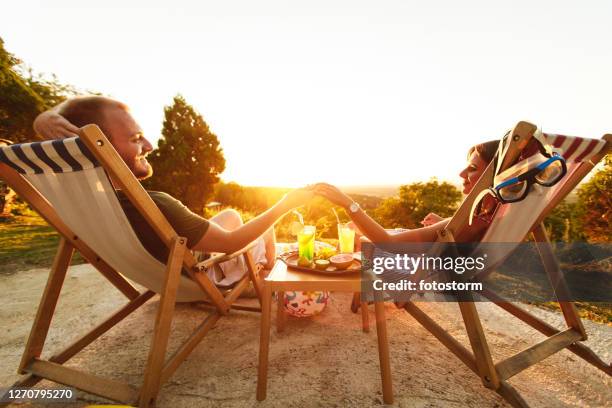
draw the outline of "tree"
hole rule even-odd
[[[173,98],[173,105],[164,107],[165,120],[163,124],[162,137],[159,141],[157,149],[150,154],[150,161],[154,169],[154,175],[143,184],[149,189],[165,191],[180,200],[193,211],[203,215],[205,203],[213,195],[214,186],[219,180],[219,175],[225,168],[225,161],[219,141],[216,135],[212,133],[201,115],[190,106],[180,94]]]
[[[604,160],[604,167],[593,175],[590,180],[581,185],[578,190],[578,202],[581,212],[581,220],[584,235],[589,242],[597,242],[608,243],[612,242],[612,155],[607,155]]]
[[[16,143],[31,141],[35,136],[32,126],[33,121],[39,113],[59,103],[69,97],[77,94],[77,90],[73,86],[61,84],[54,75],[50,77],[39,74],[34,74],[32,70],[25,67],[21,61],[6,50],[2,39],[0,37],[0,139],[5,139],[11,142]],[[6,185],[0,181],[0,214],[9,214],[12,194]]]
[[[375,211],[374,216],[381,224],[387,228],[403,227],[404,228],[418,228],[422,226],[420,222],[428,213],[433,212],[443,217],[448,217],[452,215],[456,209],[458,204],[462,197],[461,192],[453,185],[447,182],[439,182],[436,178],[425,183],[419,182],[400,186],[399,197],[392,197],[384,200]]]
[[[225,183],[220,182],[215,185],[214,192],[214,201],[218,201],[224,206],[233,207],[242,209],[246,209],[245,188],[234,182]]]
[[[577,202],[572,202],[566,199],[557,205],[545,219],[544,224],[549,237],[550,241],[555,242],[573,242],[583,240],[583,229],[581,217],[582,213],[580,206]]]
[[[27,80],[19,73],[18,67],[21,61],[5,50],[3,41],[0,37],[0,138],[8,139],[14,142],[20,142],[30,140],[35,136],[32,127],[32,123],[35,117],[46,108],[45,102],[41,96],[36,93],[29,85]]]

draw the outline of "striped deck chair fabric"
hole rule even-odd
[[[111,266],[133,281],[161,294],[166,268],[144,248],[133,230],[120,205],[113,187],[105,171],[79,138],[66,139],[20,144],[0,148],[0,160],[24,176],[48,201],[71,230]],[[181,276],[177,297],[177,301],[184,302],[206,300],[206,295],[196,283],[185,276]]]
[[[546,208],[561,192],[568,181],[581,163],[587,162],[604,148],[606,141],[602,139],[592,139],[535,132],[534,137],[544,144],[549,146],[566,160],[567,173],[558,183],[550,187],[545,187],[535,184],[525,199],[518,202],[503,204],[498,208],[490,225],[480,242],[485,243],[513,243],[520,244],[531,230],[537,221],[541,219]],[[498,184],[528,170],[545,161],[547,158],[541,155],[537,149],[526,149],[517,163],[496,175],[494,184]],[[492,246],[487,246],[487,252],[489,256],[488,264],[494,268],[507,257],[512,249],[510,245],[502,246],[503,252],[491,253]]]
[[[567,173],[557,184],[549,187],[534,185],[527,196],[521,201],[503,204],[498,207],[480,243],[512,243],[508,245],[499,245],[499,251],[492,253],[493,245],[485,248],[488,256],[486,271],[478,272],[478,276],[486,275],[507,258],[518,244],[522,242],[529,233],[533,233],[538,251],[547,275],[557,294],[567,288],[542,222],[545,216],[577,185],[611,148],[612,135],[605,135],[601,140],[540,133],[532,123],[519,122],[502,140],[498,153],[498,160],[489,165],[471,193],[467,196],[444,230],[440,231],[431,255],[439,254],[445,243],[454,243],[456,237],[468,226],[471,214],[488,187],[521,174],[546,160],[539,152],[537,143],[560,154],[566,161]],[[496,392],[514,407],[527,407],[528,403],[523,398],[508,382],[510,378],[560,350],[567,349],[607,374],[612,376],[612,367],[581,342],[588,337],[573,303],[562,300],[558,302],[568,329],[560,330],[515,304],[504,299],[494,292],[486,288],[480,293],[498,306],[546,336],[542,341],[498,362],[494,361],[479,315],[470,293],[457,302],[470,344],[469,349],[423,311],[418,305],[411,301],[399,304],[470,369],[479,376],[484,386]],[[476,252],[483,252],[483,248],[476,248]]]

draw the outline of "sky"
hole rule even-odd
[[[470,145],[500,137],[519,120],[528,120],[548,132],[598,138],[612,131],[612,2],[606,0],[574,1],[413,1],[409,0],[351,1],[330,0],[128,1],[89,2],[61,0],[52,1],[3,1],[0,17],[0,33],[6,48],[38,72],[55,73],[61,82],[107,94],[128,104],[150,140],[156,145],[161,129],[164,108],[178,92],[201,114],[220,141],[227,163],[222,179],[248,185],[293,187],[319,181],[343,185],[382,185],[403,184],[435,177],[457,183]]]

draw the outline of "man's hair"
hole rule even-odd
[[[483,161],[485,161],[487,164],[491,162],[498,148],[499,140],[493,140],[476,145],[470,148],[468,155],[468,160],[472,152],[476,151]]]
[[[98,126],[109,139],[112,138],[107,123],[105,110],[114,108],[128,111],[127,105],[115,100],[101,96],[87,96],[85,97],[79,97],[71,99],[63,103],[60,108],[58,113],[74,125],[78,127],[82,127],[89,124],[94,124]]]

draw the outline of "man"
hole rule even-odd
[[[264,234],[265,240],[265,256],[255,256],[255,261],[271,268],[275,258],[273,224],[290,210],[303,204],[311,198],[313,193],[305,189],[296,189],[287,194],[278,202],[266,211],[248,222],[243,223],[239,213],[233,210],[226,210],[208,220],[192,212],[178,200],[165,193],[149,191],[150,196],[166,217],[179,236],[187,237],[187,245],[191,250],[203,252],[219,252],[230,253],[238,250]],[[98,96],[90,96],[71,99],[39,115],[34,122],[34,130],[41,136],[48,139],[78,136],[80,127],[93,123],[99,126],[126,164],[139,180],[152,176],[153,170],[146,157],[153,149],[151,143],[144,137],[142,129],[131,115],[127,105],[109,98]],[[164,262],[167,258],[168,250],[141,215],[125,196],[119,190],[118,197],[127,217],[144,247],[153,255]],[[224,279],[223,284],[233,283]]]

